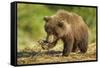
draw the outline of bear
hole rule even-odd
[[[73,12],[70,12],[66,10],[58,10],[54,15],[50,16],[45,16],[44,19],[45,23],[44,28],[47,34],[46,39],[45,41],[44,39],[44,43],[48,43],[49,44],[45,46],[47,47],[42,46],[45,50],[46,48],[49,49],[54,47],[57,43],[57,41],[61,39],[63,42],[64,43],[62,55],[65,56],[70,56],[68,55],[72,52],[76,52],[77,50],[77,48],[80,52],[81,53],[86,53],[88,48],[88,28],[87,24],[86,24],[81,16]],[[53,38],[51,41],[51,37]]]

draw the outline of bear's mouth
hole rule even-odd
[[[47,36],[46,40],[43,41],[42,49],[43,48],[44,49],[48,49],[46,50],[53,48],[55,45],[55,41],[57,41],[57,37],[56,36],[52,34],[52,35]]]
[[[52,44],[54,41],[54,37],[56,37],[52,34],[50,35],[46,38],[46,40],[47,42]]]

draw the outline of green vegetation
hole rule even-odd
[[[74,12],[78,14],[83,17],[84,21],[86,21],[87,24],[89,28],[89,33],[90,37],[89,39],[89,43],[93,43],[96,42],[96,8],[88,7],[81,7],[67,6],[63,6],[49,5],[45,5],[29,4],[18,4],[17,9],[18,14],[17,15],[17,19],[18,35],[18,50],[24,48],[26,48],[32,46],[38,46],[34,43],[41,39],[45,39],[46,35],[45,31],[44,30],[44,24],[45,24],[43,20],[44,15],[45,16],[49,16],[55,14],[57,10],[62,9],[69,11]]]

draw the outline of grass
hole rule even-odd
[[[78,52],[74,53],[71,53],[68,57],[62,56],[62,51],[60,50],[56,50],[52,49],[48,51],[46,50],[42,50],[42,48],[40,52],[40,49],[36,51],[36,50],[33,49],[35,48],[31,49],[33,48],[29,49],[31,48],[27,48],[23,50],[22,50],[19,52],[18,53],[17,59],[18,57],[17,61],[18,65],[25,64],[33,64],[46,63],[50,63],[65,62],[70,62],[79,61],[96,60],[96,45],[97,44],[94,43],[90,44],[87,52],[88,53],[83,54]]]

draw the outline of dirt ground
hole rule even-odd
[[[89,45],[87,53],[83,54],[79,53],[80,52],[74,53],[71,52],[71,53],[68,57],[62,56],[62,51],[52,50],[48,51],[44,50],[37,52],[31,49],[26,48],[25,50],[17,53],[17,63],[18,65],[25,64],[31,64],[46,63],[52,63],[63,62],[67,62],[80,61],[95,60],[96,60],[96,45],[97,44],[93,43]]]

